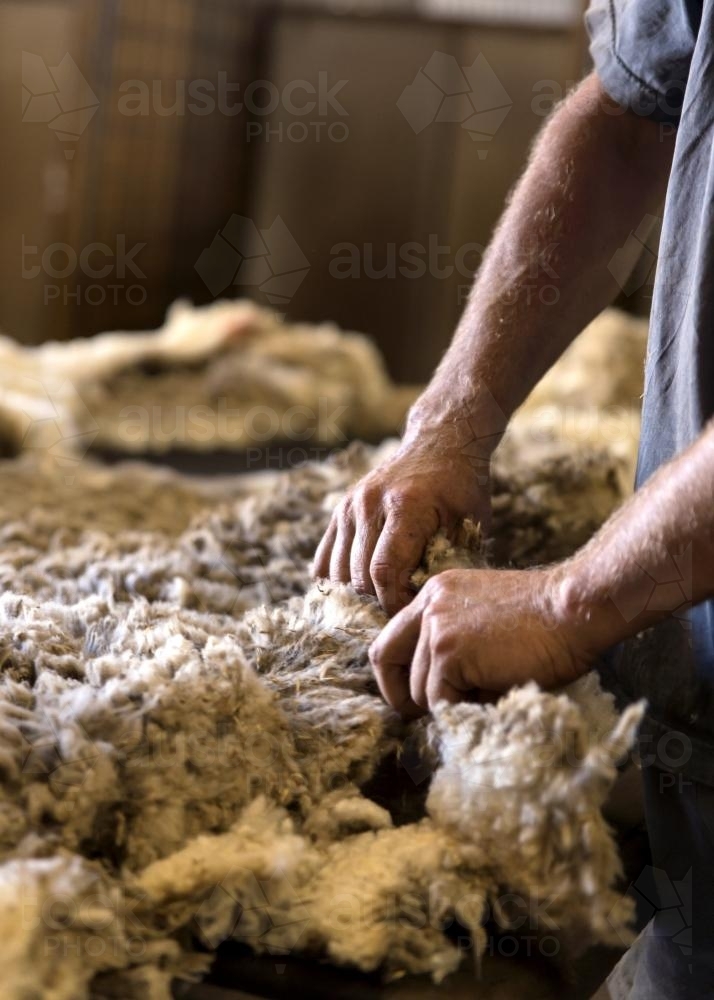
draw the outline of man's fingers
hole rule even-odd
[[[404,715],[414,715],[422,713],[414,704],[410,696],[409,669],[419,637],[422,615],[421,606],[412,604],[391,620],[371,646],[369,652],[370,659],[380,691],[385,699],[391,706]]]
[[[329,574],[330,559],[337,532],[337,523],[336,518],[334,514],[324,535],[317,548],[313,564],[313,576],[316,578],[326,578]]]
[[[428,710],[427,684],[431,662],[430,651],[429,619],[422,618],[421,630],[409,669],[409,683],[411,700],[424,712]]]
[[[336,536],[331,555],[329,572],[330,580],[334,583],[350,583],[350,554],[353,543],[355,528],[351,513],[347,507],[339,519]]]
[[[414,594],[409,578],[419,565],[427,542],[438,531],[439,519],[435,510],[415,507],[407,508],[401,507],[389,513],[375,549],[370,566],[370,574],[380,605],[390,614],[397,612],[409,602]]]
[[[448,664],[440,664],[432,658],[432,662],[426,682],[426,697],[428,708],[431,712],[439,701],[446,701],[450,703],[456,703],[464,700],[466,694],[473,690],[473,686],[465,683],[463,672],[458,665],[452,662]]]
[[[383,526],[383,520],[380,508],[371,508],[355,509],[355,534],[350,557],[350,573],[352,582],[356,590],[360,593],[375,595],[376,591],[370,575],[370,563]]]

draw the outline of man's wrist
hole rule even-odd
[[[578,638],[578,642],[594,658],[639,630],[637,623],[631,620],[618,609],[615,588],[609,581],[599,580],[586,548],[568,560],[550,568],[551,590],[557,619]]]
[[[477,459],[480,464],[488,464],[506,429],[508,419],[499,409],[495,415],[492,399],[485,406],[481,400],[454,402],[443,400],[433,404],[428,398],[417,401],[409,412],[403,436],[403,441],[409,445],[432,441],[441,450]]]

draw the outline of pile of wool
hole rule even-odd
[[[565,454],[574,454],[582,450],[610,454],[619,460],[631,486],[633,482],[640,428],[640,420],[648,326],[646,319],[612,308],[606,310],[590,323],[537,385],[511,420],[503,448],[537,462],[543,450],[556,443]]]
[[[633,487],[640,430],[644,366],[648,321],[612,309],[605,310],[587,327],[535,388],[513,417],[493,460],[494,496],[493,556],[497,562],[523,567],[564,558],[585,543]]]
[[[22,448],[43,448],[61,457],[95,448],[109,448],[127,453],[161,452],[174,448],[208,450],[239,448],[284,439],[311,445],[343,445],[350,439],[377,440],[400,431],[407,410],[418,389],[392,383],[378,350],[365,335],[342,332],[335,325],[285,324],[277,313],[246,300],[216,302],[197,309],[180,300],[169,309],[165,325],[156,331],[107,333],[84,339],[25,348],[7,337],[0,337],[0,454],[15,454]]]
[[[629,314],[615,308],[609,308],[597,316],[583,331],[533,390],[520,412],[530,411],[554,404],[576,410],[589,409],[602,411],[614,407],[639,408],[643,389],[645,356],[649,323],[645,318]]]
[[[494,457],[492,465],[492,494],[493,516],[490,544],[492,558],[498,564],[522,568],[563,559],[581,547],[632,491],[638,436],[634,431],[627,448],[608,448],[605,444],[581,442],[576,448],[568,439],[556,434],[543,437],[539,427],[521,423],[509,429]]]
[[[271,475],[204,482],[135,465],[106,470],[84,460],[69,479],[54,461],[27,453],[2,465],[4,487],[0,499],[0,893],[0,948],[6,997],[72,1000],[98,995],[167,1000],[172,978],[198,976],[208,963],[205,951],[230,936],[271,954],[302,952],[390,975],[428,972],[438,981],[463,959],[449,929],[455,922],[471,931],[477,955],[484,949],[487,920],[508,928],[526,911],[535,915],[533,931],[576,945],[623,940],[632,910],[615,889],[618,851],[600,809],[639,719],[638,707],[619,717],[592,677],[553,695],[529,685],[490,705],[442,706],[431,718],[406,725],[380,698],[366,655],[385,618],[375,602],[344,586],[310,582],[309,562],[337,497],[386,453],[355,445],[326,463]],[[523,524],[515,494],[523,485],[503,455],[496,483],[499,526],[518,558],[538,559],[533,520],[548,521],[547,502],[576,481],[577,453],[527,469],[530,520]],[[575,546],[595,518],[585,488],[573,494],[560,546]],[[425,574],[470,556],[438,543],[432,548]],[[542,559],[553,542],[544,531]]]
[[[217,302],[197,309],[180,300],[169,309],[165,325],[156,331],[107,333],[91,338],[27,348],[0,336],[0,455],[13,455],[23,448],[42,449],[68,461],[94,447],[135,454],[180,449],[222,450],[289,440],[308,446],[343,445],[353,439],[375,441],[400,431],[407,411],[419,389],[391,382],[376,346],[362,334],[342,332],[333,325],[285,324],[275,312],[241,300]],[[613,309],[604,311],[583,333],[536,388],[513,420],[511,433],[525,434],[537,448],[556,440],[569,442],[571,449],[597,444],[631,463],[637,436],[647,322]]]

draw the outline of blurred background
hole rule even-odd
[[[486,243],[544,117],[588,67],[581,0],[422,0],[398,3],[251,3],[238,0],[21,0],[0,3],[0,110],[5,152],[0,163],[0,328],[25,343],[90,335],[105,329],[147,329],[160,325],[168,305],[180,295],[199,303],[245,295],[279,310],[290,319],[329,320],[374,336],[395,379],[425,381],[448,342]]]

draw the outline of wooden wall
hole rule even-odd
[[[23,269],[30,272],[38,257],[29,248],[44,248],[65,237],[67,230],[67,202],[70,183],[70,168],[60,141],[46,126],[23,123],[21,106],[22,51],[43,52],[49,64],[58,63],[72,45],[76,30],[75,11],[70,3],[50,2],[26,4],[15,2],[0,4],[0,121],[3,148],[0,164],[0,328],[27,342],[36,342],[51,336],[63,339],[71,324],[70,312],[53,299],[45,300],[43,282],[23,277]],[[23,257],[23,243],[29,252]]]
[[[453,269],[460,249],[465,267],[477,264],[479,254],[468,245],[485,245],[544,116],[538,88],[562,93],[579,76],[582,55],[577,28],[548,29],[435,22],[404,15],[356,16],[222,0],[122,0],[100,4],[76,2],[0,6],[7,58],[2,60],[1,121],[12,137],[10,159],[3,164],[0,206],[8,220],[1,239],[0,325],[25,340],[158,325],[168,304],[180,294],[205,303],[213,297],[194,265],[235,212],[265,230],[279,215],[307,262],[307,273],[293,294],[277,304],[293,319],[334,319],[345,327],[367,331],[377,339],[395,376],[408,381],[425,379],[448,342],[469,285],[469,276]],[[280,92],[292,81],[347,81],[335,96],[346,115],[330,106],[303,117],[288,112],[281,101],[270,115],[245,111],[238,115],[180,113],[127,115],[120,106],[121,86],[134,79],[160,88],[162,105],[170,108],[178,81],[215,80],[219,69],[243,88],[251,81],[266,79]],[[396,103],[435,52],[451,55],[462,68],[484,56],[511,104],[492,138],[473,140],[459,122],[434,122],[416,133]],[[63,143],[45,126],[22,122],[13,102],[19,91],[19,50],[29,47],[49,59],[70,51],[98,99],[98,110],[74,145],[75,155],[67,161]],[[32,281],[21,277],[20,238],[23,231],[41,247],[62,239],[79,253],[96,241],[114,249],[120,236],[128,249],[143,244],[134,257],[144,277],[69,275],[69,299],[43,303],[46,287],[64,281],[42,273]],[[358,259],[358,276],[341,278],[336,267],[340,244],[351,244]],[[420,277],[399,273],[401,252],[419,256],[427,269]],[[370,277],[369,261],[377,272],[390,264],[389,252],[396,254],[391,275]],[[138,284],[131,301],[109,286]],[[229,287],[224,294],[246,292],[266,301],[259,289]],[[429,243],[445,249],[429,263]],[[97,290],[86,296],[88,285],[107,289],[103,302]],[[309,137],[293,127],[305,121]],[[446,278],[436,271],[453,268]]]
[[[533,137],[543,122],[541,103],[533,113],[534,84],[552,79],[561,92],[580,75],[574,36],[564,31],[428,24],[397,18],[376,19],[305,17],[285,17],[276,26],[271,47],[271,78],[279,82],[307,77],[313,65],[326,68],[330,80],[347,79],[343,92],[350,138],[344,142],[262,144],[258,151],[260,165],[253,200],[255,217],[268,221],[280,213],[301,246],[311,255],[312,269],[286,311],[295,318],[334,319],[345,326],[368,331],[377,338],[395,375],[406,380],[426,378],[448,343],[471,280],[456,270],[457,251],[473,243],[486,246],[508,191],[522,169]],[[460,66],[469,66],[482,52],[513,104],[491,141],[474,141],[458,123],[436,122],[416,134],[396,105],[401,93],[436,50],[454,56]],[[336,278],[330,272],[334,247],[344,242],[357,246],[363,261],[370,244],[375,272],[387,264],[389,243],[398,249],[413,242],[428,248],[429,240],[449,249],[419,278],[401,275],[371,279],[362,266],[360,278]],[[466,255],[465,266],[478,262],[478,251]],[[451,277],[436,276],[439,269],[454,267]]]

